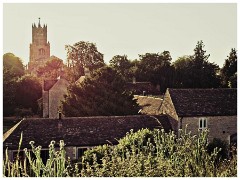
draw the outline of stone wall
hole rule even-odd
[[[66,152],[66,157],[70,157],[71,160],[73,160],[77,158],[77,154],[75,153],[77,153],[76,149],[78,148],[71,146],[66,147],[64,148]]]
[[[219,138],[228,142],[231,135],[237,133],[237,116],[208,116],[207,119],[207,127],[209,130],[209,140],[212,141],[214,137],[215,138]],[[188,123],[188,125],[187,129],[193,133],[191,134],[196,134],[198,133],[199,125],[199,118],[201,117],[184,117],[182,120],[182,127],[184,130],[186,126]]]
[[[58,111],[61,110],[62,104],[61,102],[64,98],[64,94],[68,93],[67,92],[67,88],[69,84],[66,79],[59,79],[55,84],[49,91],[49,118],[59,118],[58,115]]]
[[[50,95],[48,93],[50,92],[46,91],[43,90],[42,92],[43,106],[43,118],[47,118],[49,115],[48,108],[50,107],[48,105],[49,101],[48,96]]]

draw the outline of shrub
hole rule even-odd
[[[120,139],[118,145],[105,145],[94,148],[85,152],[80,162],[73,164],[67,159],[63,141],[60,142],[60,150],[56,152],[53,141],[49,146],[49,158],[45,165],[40,157],[41,147],[35,147],[31,141],[33,155],[34,153],[35,159],[31,156],[30,152],[25,149],[26,157],[23,163],[18,159],[12,163],[8,160],[6,149],[6,157],[3,163],[3,170],[4,176],[18,177],[23,176],[50,177],[90,177],[94,176],[99,177],[137,177],[141,176],[152,177],[206,177],[221,176],[226,177],[233,176],[237,176],[237,159],[235,153],[231,159],[218,159],[219,148],[216,148],[211,152],[206,151],[209,146],[207,138],[208,134],[207,130],[193,136],[185,131],[180,130],[180,135],[178,139],[173,132],[166,133],[162,130],[155,130],[151,131],[147,129],[143,129],[136,132],[130,131],[124,138]],[[26,165],[28,161],[29,166]]]

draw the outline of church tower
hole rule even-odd
[[[47,25],[45,25],[44,23],[43,28],[40,23],[40,17],[39,20],[38,26],[35,25],[35,22],[32,26],[32,42],[30,45],[30,57],[28,65],[28,69],[31,73],[36,74],[36,72],[37,68],[43,65],[50,57],[50,44],[47,40]]]

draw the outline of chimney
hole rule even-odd
[[[59,120],[61,120],[62,119],[62,115],[61,111],[58,111]]]
[[[61,132],[62,126],[62,121],[60,120],[58,120],[58,132]]]

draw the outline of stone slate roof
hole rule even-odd
[[[221,88],[217,89],[168,89],[169,92],[173,103],[177,112],[178,116],[226,116],[237,115],[237,89],[228,89]]]
[[[44,91],[49,91],[54,85],[58,80],[44,80],[44,82],[43,87]]]
[[[164,128],[167,133],[171,128],[171,126],[168,120],[167,116],[152,116],[136,115],[134,116],[123,116],[89,117],[79,117],[65,118],[60,120],[58,119],[46,119],[42,118],[28,119],[22,120],[15,129],[8,133],[8,136],[5,136],[3,146],[4,148],[8,147],[10,149],[17,149],[20,137],[21,132],[23,132],[22,148],[30,148],[29,142],[34,141],[36,146],[40,145],[43,147],[47,148],[51,141],[54,140],[59,143],[60,140],[64,140],[66,146],[93,146],[105,144],[108,144],[108,141],[113,144],[117,144],[117,140],[123,137],[132,129],[135,131],[144,128],[154,129],[157,128],[159,129]]]
[[[135,95],[134,98],[135,99],[137,100],[137,104],[139,105],[141,109],[140,113],[142,114],[149,115],[154,115],[158,114],[158,112],[163,100],[162,98],[158,98],[146,96],[141,96]]]

